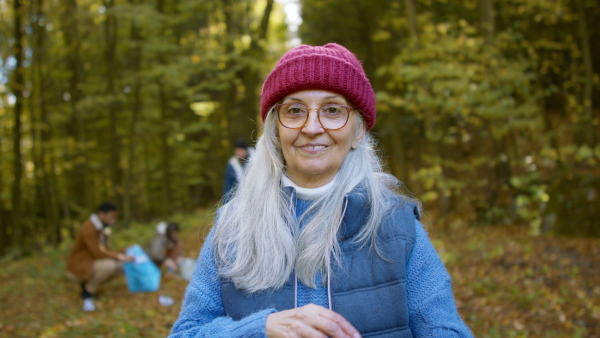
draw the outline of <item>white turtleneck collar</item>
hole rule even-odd
[[[90,216],[90,220],[93,224],[97,230],[102,230],[104,227],[102,221],[101,221],[96,213],[95,213]]]
[[[336,176],[328,183],[320,187],[314,188],[307,188],[301,187],[295,184],[287,175],[283,174],[281,177],[281,187],[293,187],[296,192],[297,198],[303,200],[312,201],[316,200],[327,193],[331,191],[334,185],[336,180]]]

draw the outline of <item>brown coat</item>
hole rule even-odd
[[[87,281],[91,278],[94,260],[105,258],[109,258],[118,259],[118,253],[106,249],[100,240],[101,231],[97,229],[91,221],[88,218],[82,225],[75,239],[70,253],[67,260],[67,270],[83,280],[83,281]]]

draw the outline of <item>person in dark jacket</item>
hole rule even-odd
[[[225,336],[230,337],[358,337],[362,335],[382,337],[472,337],[471,333],[457,311],[448,274],[420,222],[420,201],[400,193],[397,179],[383,172],[370,131],[376,121],[375,96],[359,60],[343,46],[331,43],[323,46],[302,45],[289,50],[278,62],[262,86],[261,115],[265,125],[254,154],[230,200],[219,209],[215,223],[206,240],[185,296],[180,314],[171,331],[171,337]]]
[[[232,189],[237,185],[239,178],[243,175],[246,164],[251,154],[250,153],[251,148],[248,145],[246,141],[242,139],[238,139],[234,144],[233,150],[234,154],[229,160],[227,164],[223,189],[223,195],[226,201],[229,199]]]

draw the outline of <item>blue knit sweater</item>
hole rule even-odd
[[[414,337],[472,337],[471,332],[459,316],[454,302],[449,275],[429,239],[422,225],[417,220],[416,229],[416,240],[406,268],[407,280],[407,297],[411,330]],[[220,284],[211,244],[213,235],[211,231],[200,254],[193,276],[187,288],[180,315],[172,329],[170,337],[266,337],[265,325],[267,316],[277,310],[267,309],[255,313],[237,322],[224,315]],[[322,276],[317,275],[317,289],[309,288],[298,281],[298,307],[312,303],[328,308],[327,289],[320,282]],[[311,202],[297,200],[296,213],[299,217],[309,207]]]

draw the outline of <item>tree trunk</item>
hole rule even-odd
[[[481,14],[482,12],[481,21],[481,27],[486,43],[491,43],[492,40],[495,34],[495,20],[494,5],[493,0],[481,0]]]
[[[264,10],[258,30],[252,34],[253,37],[249,48],[244,54],[256,62],[241,70],[238,77],[242,78],[245,90],[244,99],[237,105],[246,108],[243,112],[244,119],[236,121],[240,128],[236,135],[231,135],[236,138],[243,137],[249,141],[257,127],[257,123],[251,123],[251,120],[260,120],[259,113],[259,95],[258,90],[260,87],[261,75],[256,66],[261,63],[265,56],[265,51],[261,42],[266,40],[270,18],[274,2],[273,0],[268,0]]]
[[[117,114],[118,110],[117,93],[115,89],[115,81],[116,65],[115,57],[117,41],[117,23],[113,12],[114,0],[102,0],[106,10],[106,16],[104,28],[106,47],[106,94],[108,98],[109,122],[109,162],[108,166],[110,174],[111,185],[108,189],[109,195],[115,204],[120,205],[120,190],[119,152],[119,136],[117,130]]]
[[[34,56],[34,88],[37,87],[37,100],[39,112],[39,117],[37,120],[34,113],[35,109],[32,107],[31,112],[32,134],[34,159],[36,174],[36,184],[40,186],[41,196],[40,205],[41,205],[49,241],[52,246],[56,246],[61,241],[57,207],[51,191],[49,175],[46,164],[46,155],[45,148],[50,139],[49,134],[50,129],[47,113],[47,107],[44,89],[47,87],[45,74],[43,70],[44,66],[45,46],[45,28],[39,23],[44,20],[45,16],[43,10],[43,0],[37,0],[34,4],[36,21],[34,25],[34,37],[35,41]]]
[[[22,9],[20,0],[14,0],[14,35],[15,41],[14,50],[15,62],[14,79],[12,83],[12,92],[15,97],[13,135],[13,179],[11,192],[12,192],[12,218],[11,226],[14,231],[14,243],[19,250],[24,250],[25,243],[23,233],[21,209],[21,200],[22,156],[21,152],[22,122],[21,117],[24,97],[23,92],[24,88],[23,47],[22,43],[23,35],[21,24],[21,14]]]
[[[133,85],[132,95],[133,95],[131,107],[131,118],[129,126],[129,139],[127,159],[127,166],[124,179],[123,206],[124,222],[127,226],[131,222],[132,216],[131,206],[132,186],[132,179],[135,155],[136,129],[136,125],[140,115],[142,106],[140,77],[141,73],[141,43],[142,39],[139,27],[134,21],[131,25],[130,34],[134,44],[131,54],[131,65],[135,79]],[[129,4],[135,4],[134,0],[130,0]]]
[[[239,73],[231,75],[231,79],[228,82],[228,87],[224,91],[220,101],[222,102],[222,111],[225,112],[227,119],[227,127],[229,144],[233,144],[236,139],[241,138],[248,138],[249,135],[246,136],[242,125],[248,122],[244,117],[244,110],[253,109],[250,107],[241,107],[240,102],[236,102],[238,89],[237,82]],[[236,65],[237,60],[233,59],[235,55],[233,41],[239,37],[239,26],[241,22],[235,12],[236,7],[232,0],[222,0],[226,34],[227,39],[224,41],[225,47],[224,46],[225,54],[228,59],[225,69],[233,69]],[[248,87],[244,90],[251,90]]]
[[[584,62],[584,89],[583,98],[584,114],[580,120],[581,122],[580,127],[583,138],[583,142],[590,146],[595,146],[595,139],[593,123],[593,109],[592,105],[593,95],[593,74],[590,42],[590,37],[588,31],[584,5],[582,0],[576,0],[577,9],[580,16],[578,23],[579,32],[581,40],[581,45]]]
[[[161,147],[161,161],[163,178],[162,183],[162,211],[164,215],[172,213],[172,195],[171,186],[170,163],[170,148],[168,144],[168,124],[169,118],[167,101],[167,97],[163,83],[159,80],[160,121],[161,121],[160,137]]]
[[[161,210],[163,215],[172,213],[172,194],[171,187],[170,164],[170,148],[168,142],[168,128],[169,122],[167,89],[164,81],[158,77],[157,82],[159,93],[160,127],[160,138],[161,158],[162,180],[162,206]],[[157,10],[161,15],[165,15],[165,4],[164,0],[157,0]],[[166,64],[165,57],[162,53],[158,53],[158,61],[160,65]],[[162,30],[164,31],[164,26]]]
[[[413,41],[419,42],[419,35],[418,30],[417,17],[416,8],[414,0],[404,0],[407,19],[409,28],[410,36]]]
[[[395,154],[394,154],[396,162],[400,161],[404,162],[401,165],[405,182],[406,185],[411,184],[412,179],[411,175],[411,171],[409,167],[409,156],[406,151],[410,149],[413,130],[409,130],[401,135],[395,135],[396,131],[392,130],[391,133],[393,142],[391,146]],[[406,17],[408,22],[411,41],[414,41],[416,44],[415,48],[419,48],[420,41],[415,0],[405,0]],[[425,142],[414,142],[415,156],[412,167],[417,170],[421,167],[420,163],[421,159],[421,147],[425,146]],[[394,116],[391,120],[397,123],[401,123],[399,116]],[[393,124],[393,128],[403,129],[401,125],[399,124]],[[395,147],[403,147],[401,155],[399,149],[394,151]],[[424,79],[419,79],[420,82],[424,82]]]
[[[76,0],[66,0],[64,4],[65,8],[62,19],[65,24],[63,30],[65,42],[68,51],[67,61],[70,72],[69,83],[70,104],[72,113],[72,127],[71,132],[76,141],[74,159],[72,159],[75,163],[73,172],[74,176],[70,183],[70,191],[69,195],[76,200],[79,205],[88,205],[87,186],[86,180],[88,156],[86,152],[86,138],[84,113],[78,106],[83,96],[81,88],[83,81],[83,67],[80,55],[81,47],[80,43],[78,13]]]
[[[39,77],[38,71],[39,47],[38,22],[39,18],[38,14],[37,1],[33,1],[28,7],[27,17],[34,18],[30,25],[34,31],[30,34],[31,48],[30,46],[32,65],[27,73],[29,80],[32,94],[27,101],[28,107],[27,111],[28,113],[30,150],[30,158],[33,165],[33,179],[31,184],[29,190],[33,190],[32,197],[28,199],[23,212],[31,217],[30,224],[30,231],[37,234],[49,234],[49,223],[40,221],[46,218],[44,203],[44,195],[43,179],[41,169],[40,149],[41,145],[40,135],[41,129],[38,111],[39,96]]]

